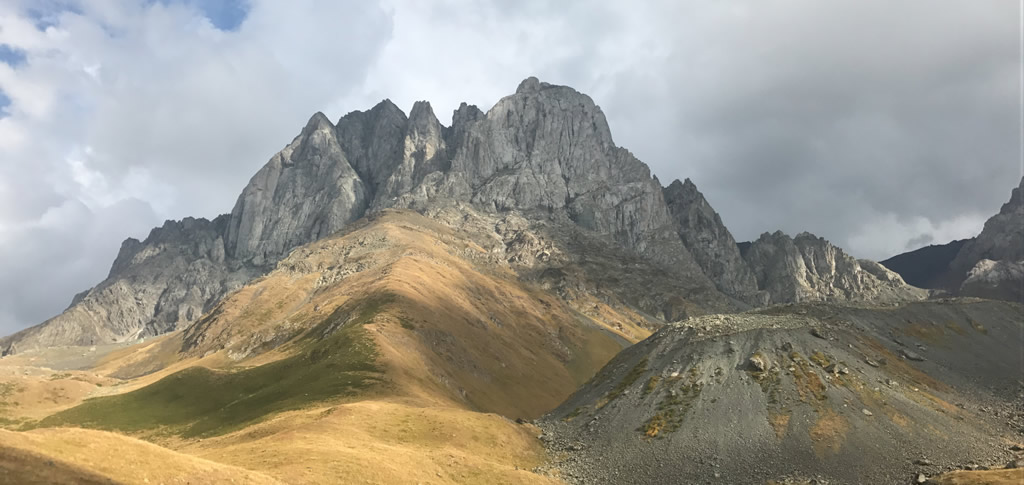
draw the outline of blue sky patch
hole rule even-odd
[[[0,44],[0,62],[6,63],[12,67],[16,67],[24,63],[26,59],[26,56],[24,51],[5,44]]]
[[[213,26],[223,31],[233,31],[239,29],[238,28],[248,15],[250,7],[248,0],[151,0],[152,3],[157,3],[168,4],[177,3],[191,6],[199,10],[209,19]]]
[[[34,0],[31,6],[24,11],[33,21],[35,26],[40,30],[45,31],[48,27],[57,25],[61,13],[66,12],[81,14],[82,12],[73,2],[66,0]]]
[[[11,102],[10,98],[0,89],[0,119],[9,116],[7,109]]]

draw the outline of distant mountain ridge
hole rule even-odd
[[[945,286],[941,280],[945,275],[948,267],[960,250],[970,239],[962,239],[943,244],[930,245],[921,248],[894,256],[879,262],[886,267],[900,274],[907,283],[922,288],[941,288]]]
[[[900,274],[909,282],[921,287],[942,290],[955,295],[973,296],[1024,302],[1024,176],[1018,186],[1012,189],[1010,199],[1002,205],[999,212],[986,221],[982,232],[976,237],[923,248],[895,256],[881,263]]]
[[[810,299],[867,300],[922,297],[897,278],[875,268],[868,270],[821,239],[813,243],[824,248],[793,255],[789,245],[769,252],[770,242],[755,243],[757,258],[741,255],[729,231],[692,182],[675,182],[664,189],[647,165],[613,142],[605,116],[591,98],[568,87],[548,84],[531,77],[486,112],[464,103],[453,113],[451,127],[441,126],[428,102],[417,101],[408,116],[387,99],[367,111],[351,112],[334,123],[321,113],[314,114],[297,136],[250,179],[230,213],[213,220],[187,219],[155,229],[145,241],[126,240],[105,281],[78,297],[65,312],[41,324],[0,340],[0,350],[11,353],[42,347],[128,341],[188,326],[227,294],[267,272],[294,249],[342,230],[362,217],[392,207],[418,210],[467,204],[481,211],[497,213],[516,211],[532,219],[566,220],[650,261],[674,276],[686,293],[667,297],[660,307],[690,308],[692,312],[738,310],[760,305]],[[768,255],[786,254],[784,265],[762,259]],[[814,290],[797,293],[770,289],[809,286]],[[689,313],[672,310],[665,318],[684,319]],[[827,277],[807,279],[805,268]],[[681,306],[668,300],[690,302]]]

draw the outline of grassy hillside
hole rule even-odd
[[[488,232],[446,226],[412,212],[389,212],[353,227],[349,232],[297,249],[272,272],[228,296],[193,326],[130,349],[120,349],[99,360],[89,373],[114,382],[81,394],[37,421],[26,418],[23,435],[57,432],[68,426],[114,431],[157,443],[181,453],[256,471],[288,483],[334,483],[340,475],[368,483],[541,483],[549,479],[530,471],[546,462],[536,428],[511,421],[515,418],[534,418],[555,407],[625,346],[650,334],[648,318],[617,301],[576,289],[569,301],[524,278],[495,251],[505,246]],[[19,455],[57,453],[62,447],[57,439],[18,449]],[[67,472],[113,477],[95,465]]]

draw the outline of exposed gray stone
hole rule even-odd
[[[874,262],[863,260],[858,261],[824,239],[805,232],[792,238],[779,231],[772,234],[766,233],[753,242],[743,257],[753,270],[759,288],[768,292],[772,303],[815,301],[872,301],[877,302],[922,299],[927,297],[927,291],[908,286],[899,275]]]
[[[718,213],[714,210],[691,180],[687,178],[682,182],[676,180],[663,190],[666,202],[673,217],[679,225],[678,233],[683,242],[703,271],[716,285],[723,292],[753,305],[762,305],[768,302],[769,293],[758,290],[757,283],[750,268],[743,259],[735,240],[723,223]]]
[[[982,259],[971,270],[962,284],[959,291],[960,295],[1015,301],[1024,301],[1024,260],[1018,261],[994,261],[987,259]]]
[[[315,113],[299,136],[283,150],[274,156],[250,181],[241,194],[232,212],[227,235],[227,253],[237,259],[259,266],[273,264],[293,248],[333,233],[362,216],[369,205],[370,192],[363,181],[349,163],[339,144],[333,124],[321,113]]]

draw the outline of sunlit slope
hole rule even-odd
[[[511,264],[495,264],[492,251],[475,242],[489,234],[469,234],[412,212],[389,211],[354,225],[348,232],[297,249],[272,272],[225,298],[192,327],[128,349],[117,350],[99,361],[90,372],[116,382],[80,404],[22,425],[33,433],[56,432],[51,428],[82,427],[118,432],[157,443],[177,451],[261,472],[289,483],[334,483],[340,475],[372,483],[535,483],[548,479],[530,471],[546,461],[535,428],[511,420],[536,417],[555,407],[627,344],[647,336],[652,320],[618,301],[579,292],[569,299],[524,278]],[[60,452],[54,443],[37,447],[37,454]],[[102,471],[86,465],[83,470],[105,477]]]
[[[173,451],[132,438],[106,432],[77,429],[45,429],[28,432],[15,432],[0,430],[0,483],[14,485],[69,483],[81,484],[142,483],[186,484],[191,483],[223,484],[227,483],[270,484],[287,483],[259,473]]]

